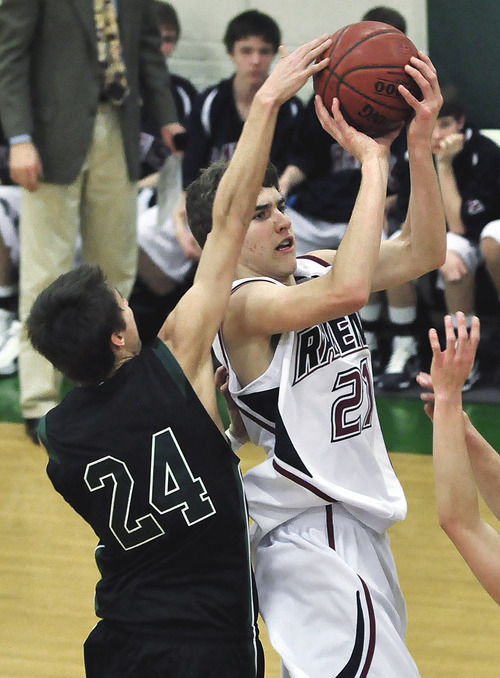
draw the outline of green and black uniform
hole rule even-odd
[[[42,420],[38,432],[50,455],[47,472],[56,490],[92,527],[100,540],[95,554],[101,577],[96,588],[96,614],[102,619],[85,643],[86,676],[132,676],[253,678],[262,672],[262,656],[256,625],[256,599],[248,549],[247,516],[238,460],[202,405],[170,351],[159,340],[126,363],[109,379],[97,386],[75,388]]]

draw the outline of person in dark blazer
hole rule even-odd
[[[175,151],[172,136],[180,130],[170,88],[168,72],[160,51],[160,38],[153,0],[4,0],[0,4],[0,117],[10,144],[10,173],[13,181],[22,186],[20,272],[20,320],[25,319],[37,294],[61,274],[73,267],[77,237],[81,235],[81,254],[88,263],[101,265],[108,279],[125,297],[129,295],[136,275],[137,257],[136,226],[136,182],[139,172],[141,106],[160,129],[165,142]],[[37,442],[35,431],[39,418],[59,402],[60,375],[22,339],[19,360],[21,406],[28,434]],[[117,58],[123,78],[121,101],[113,101],[115,92],[106,89],[106,66]],[[112,48],[103,47],[103,29],[99,32],[95,26],[112,26]],[[111,12],[113,22],[102,20],[103,12]]]

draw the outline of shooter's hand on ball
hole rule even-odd
[[[316,94],[315,99],[315,107],[318,118],[324,130],[330,134],[341,146],[355,157],[361,162],[365,159],[366,155],[372,152],[387,158],[389,153],[390,146],[401,130],[402,124],[392,131],[381,137],[374,139],[359,131],[347,123],[341,112],[338,98],[333,98],[331,116],[328,112],[320,96]]]
[[[408,124],[408,141],[422,139],[430,139],[443,101],[435,67],[427,55],[419,51],[419,57],[412,57],[409,64],[405,67],[406,72],[412,76],[422,93],[422,98],[420,102],[404,85],[399,85],[398,91],[405,100],[415,111],[415,115]]]

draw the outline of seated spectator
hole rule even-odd
[[[348,223],[359,187],[361,178],[359,162],[323,130],[315,113],[313,95],[300,116],[292,142],[290,154],[290,162],[280,177],[280,189],[287,200],[288,214],[292,222],[298,256],[312,250],[325,248],[329,249],[338,247]],[[362,20],[380,21],[393,26],[406,33],[406,21],[398,11],[384,6],[379,6],[371,9],[362,16]],[[395,145],[405,142],[406,134],[403,131]]]
[[[197,92],[196,88],[188,79],[170,72],[170,81],[179,121],[185,131],[177,135],[174,140],[179,153],[175,155],[170,153],[159,132],[147,119],[143,120],[141,136],[142,159],[138,203],[138,277],[131,296],[130,303],[135,312],[141,339],[146,342],[154,338],[169,308],[173,308],[191,281],[194,274],[196,262],[185,258],[182,250],[175,237],[172,214],[182,192],[181,173],[181,157],[187,135],[185,129]],[[177,44],[181,33],[180,22],[176,11],[171,4],[158,0],[154,0],[162,39],[161,50],[167,62]]]
[[[481,233],[480,240],[481,253],[485,263],[488,272],[497,294],[500,302],[500,218],[487,224]],[[499,183],[499,194],[500,192],[500,181]]]
[[[407,27],[405,18],[401,13],[394,9],[386,6],[378,6],[366,11],[362,18],[363,21],[379,21],[390,25],[396,28],[406,34]]]
[[[188,137],[183,159],[183,184],[184,190],[198,176],[201,169],[207,167],[213,160],[227,160],[231,158],[240,135],[255,93],[266,79],[281,42],[281,31],[275,20],[268,15],[256,10],[248,10],[239,14],[228,22],[223,40],[227,51],[234,65],[234,75],[206,89],[197,96],[187,127]],[[289,162],[289,143],[302,103],[298,97],[292,97],[280,110],[270,154],[271,160],[280,173]],[[199,259],[200,250],[188,227],[185,208],[185,194],[183,193],[174,216],[177,237],[187,259]]]
[[[17,370],[17,359],[19,352],[19,339],[21,324],[17,319],[18,291],[19,237],[18,227],[20,204],[20,187],[12,184],[9,174],[8,158],[9,154],[9,146],[0,127],[0,376],[8,376],[14,374]]]
[[[457,311],[464,311],[468,330],[475,311],[475,274],[482,257],[480,244],[486,224],[500,215],[500,148],[492,141],[475,130],[466,118],[465,110],[455,88],[450,85],[442,89],[444,101],[433,134],[433,149],[447,221],[447,254],[445,264],[439,269],[437,285],[444,293],[446,312],[454,316]],[[419,355],[421,351],[417,334],[417,293],[414,281],[387,291],[388,315],[393,335],[391,353],[385,372],[378,381],[379,388],[395,390],[407,388],[413,381],[420,368]],[[464,384],[464,391],[469,390],[481,377],[477,358],[473,369]],[[485,233],[485,237],[494,232],[500,241],[500,227],[492,225]],[[408,175],[407,162],[404,158],[399,172]],[[488,246],[493,237],[483,239],[483,249]],[[402,193],[408,181],[402,181]]]

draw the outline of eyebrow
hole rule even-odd
[[[255,210],[256,211],[257,211],[271,207],[272,204],[281,205],[285,204],[285,200],[282,196],[280,199],[274,202],[275,201],[270,201],[267,203],[260,205],[256,205]]]

